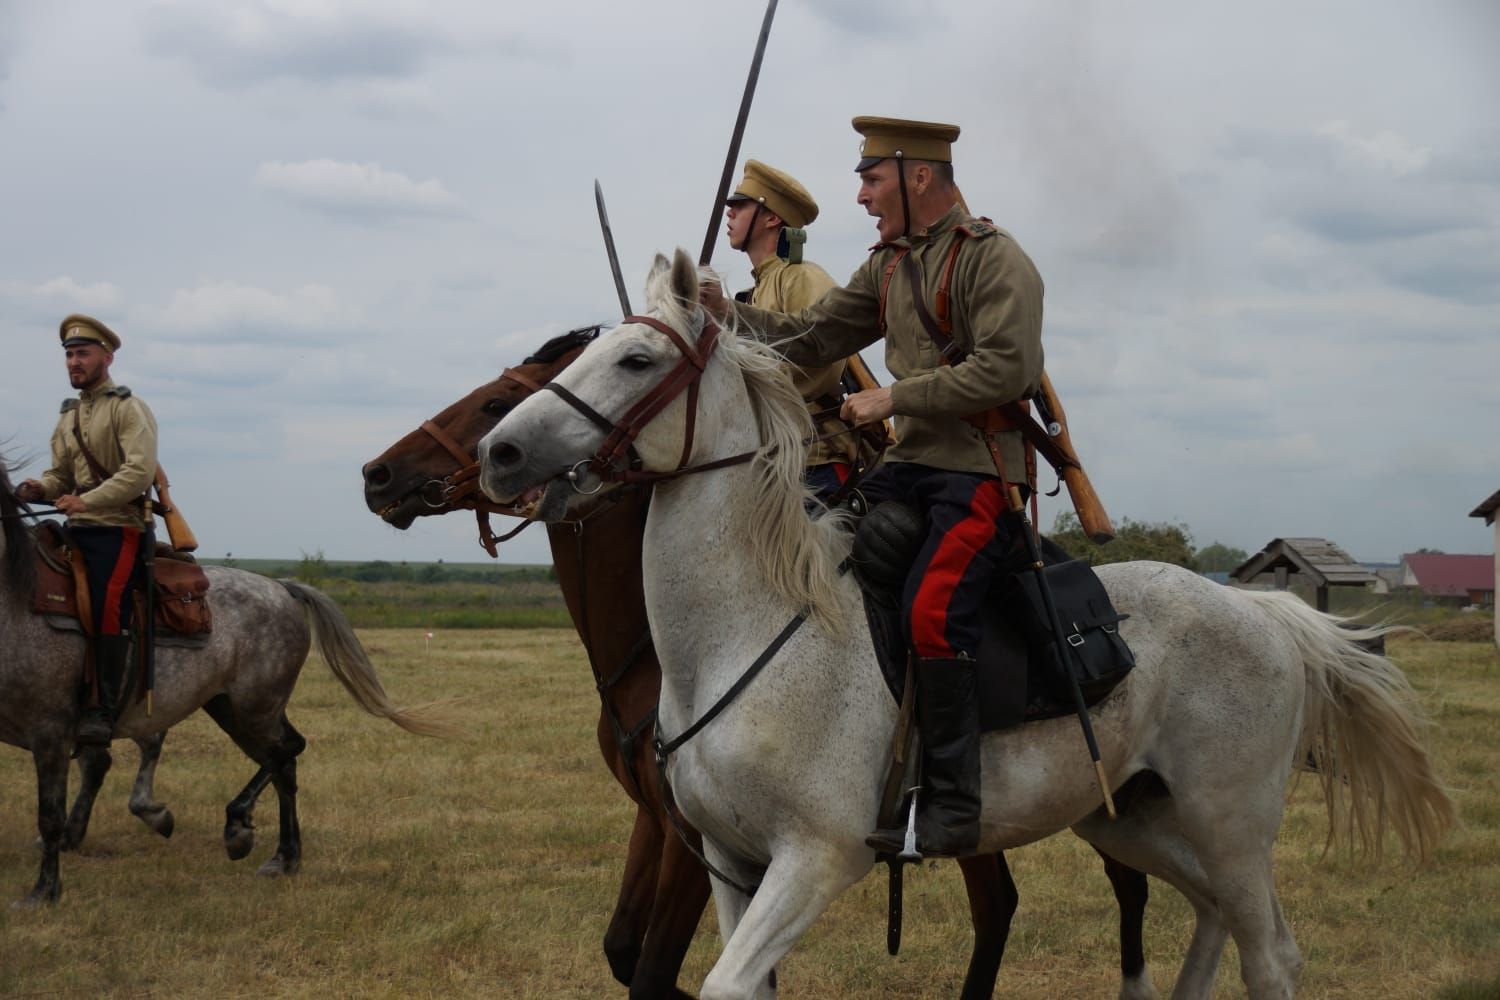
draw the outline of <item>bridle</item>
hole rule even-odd
[[[433,420],[424,420],[419,429],[431,437],[458,462],[458,469],[441,479],[428,480],[418,491],[423,502],[434,512],[445,513],[454,510],[471,510],[475,512],[480,544],[492,558],[498,558],[498,545],[516,536],[531,523],[526,511],[519,503],[500,504],[490,500],[482,493],[478,484],[480,465],[477,459]],[[533,379],[515,369],[506,368],[498,378],[516,383],[532,395],[543,387]],[[495,535],[488,520],[491,513],[511,515],[522,519],[517,527],[502,535]]]
[[[552,381],[539,388],[553,393],[607,434],[594,455],[575,464],[564,474],[577,493],[588,495],[599,491],[606,482],[626,484],[652,483],[751,461],[758,452],[752,451],[696,465],[688,465],[692,452],[700,383],[707,363],[718,342],[720,327],[708,316],[695,345],[663,321],[650,316],[626,316],[621,324],[642,324],[661,332],[675,345],[683,357],[617,421],[611,421],[566,388]],[[683,446],[677,466],[669,471],[644,470],[633,443],[648,423],[686,391],[687,401]]]

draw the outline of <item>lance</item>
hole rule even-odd
[[[710,263],[720,227],[724,201],[727,197],[738,160],[740,146],[759,74],[778,0],[769,0],[763,20],[717,193],[714,202],[707,231],[698,262],[700,266],[706,266]]]
[[[611,272],[624,316],[630,316],[635,313],[631,307],[608,217],[601,185],[597,179],[594,184],[597,210]]]

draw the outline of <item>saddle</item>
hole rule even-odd
[[[1070,650],[1058,650],[1023,543],[1018,539],[987,593],[977,676],[981,732],[995,732],[1030,722],[1070,715],[1075,711],[1067,670],[1077,678],[1086,705],[1093,706],[1108,696],[1134,665],[1133,655],[1117,629],[1126,616],[1115,612],[1102,585],[1086,561],[1072,559],[1058,545],[1043,537],[1041,548],[1049,585]],[[866,613],[878,658],[892,696],[901,704],[906,683],[908,652],[901,620],[901,593],[907,570],[914,562],[927,531],[921,517],[907,505],[887,501],[864,516],[857,529],[852,562],[863,592]]]
[[[36,575],[30,610],[44,617],[54,629],[88,633],[91,629],[84,614],[88,591],[81,555],[68,538],[66,529],[56,522],[43,522],[36,531]],[[156,603],[155,622],[159,639],[193,640],[206,637],[212,631],[212,614],[207,598],[209,582],[204,571],[189,554],[178,552],[158,542],[155,553]]]

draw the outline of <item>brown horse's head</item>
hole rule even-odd
[[[420,428],[408,434],[362,468],[367,508],[391,525],[404,530],[419,516],[439,514],[471,505],[454,501],[454,477],[476,462],[478,441],[514,406],[572,362],[586,345],[598,337],[599,325],[573,330],[548,342],[517,366],[452,403]],[[460,462],[459,452],[468,457]]]

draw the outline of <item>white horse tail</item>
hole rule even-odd
[[[1330,814],[1329,847],[1341,840],[1379,859],[1386,825],[1393,827],[1409,857],[1426,858],[1457,819],[1457,811],[1420,737],[1428,723],[1404,674],[1392,661],[1358,644],[1399,630],[1391,627],[1354,625],[1347,619],[1318,612],[1293,595],[1281,592],[1242,592],[1289,634],[1300,654],[1306,670],[1307,699],[1297,761],[1313,760]]]
[[[315,588],[295,581],[283,579],[278,581],[307,611],[320,652],[334,674],[360,707],[372,715],[388,719],[403,729],[418,735],[449,737],[458,735],[462,730],[442,712],[440,703],[401,708],[390,701],[366,652],[345,616],[332,599]]]

